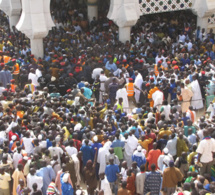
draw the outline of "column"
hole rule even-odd
[[[202,28],[200,29],[205,28],[205,31],[207,31],[208,23],[208,17],[201,17],[197,16],[197,26],[200,26]]]
[[[135,25],[139,18],[141,14],[140,8],[139,5],[139,0],[111,0],[110,8],[109,9],[108,15],[107,17],[115,23],[119,28],[119,40],[124,43],[127,41],[130,41],[131,27]]]
[[[44,53],[43,39],[31,39],[30,41],[31,49],[31,53],[35,55],[37,57],[43,57]]]
[[[127,41],[131,42],[130,41],[131,27],[130,26],[128,27],[119,27],[119,41],[122,41],[120,42],[125,43]]]
[[[88,20],[91,22],[95,16],[97,20],[98,18],[98,1],[96,0],[88,0],[88,8],[87,6],[88,10],[87,9],[88,13]]]
[[[23,33],[30,39],[31,45],[31,53],[35,55],[36,58],[40,57],[43,58],[44,54],[43,42],[43,38],[47,36],[50,29],[51,30],[53,26],[54,28],[54,24],[51,17],[50,10],[50,0],[22,0],[22,7],[23,7],[21,16],[16,28]]]
[[[0,0],[0,8],[9,18],[9,22],[10,28],[12,31],[12,27],[17,25],[16,24],[18,23],[20,16],[22,7],[20,1],[21,0]]]

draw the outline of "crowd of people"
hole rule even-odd
[[[184,11],[152,15],[141,18],[132,29],[131,40],[124,43],[119,42],[118,28],[105,17],[94,18],[84,29],[79,23],[80,18],[86,18],[86,10],[82,9],[69,10],[75,5],[69,6],[69,0],[64,5],[55,0],[53,16],[56,26],[44,40],[44,58],[36,58],[31,52],[28,39],[14,28],[10,31],[7,19],[3,13],[0,14],[0,156],[0,195],[74,195],[112,195],[160,195],[203,195],[215,193],[215,125],[215,53],[215,36],[212,29],[206,30],[196,26],[196,17],[189,11]]]

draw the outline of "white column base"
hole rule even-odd
[[[120,42],[125,43],[127,41],[131,42],[130,41],[131,31],[131,27],[119,27],[119,41],[122,41]]]
[[[90,6],[92,5],[88,5],[88,20],[91,22],[93,19],[93,17],[97,17],[95,18],[98,19],[98,6],[96,5]]]
[[[12,15],[14,16],[9,16],[10,29],[12,30],[12,27],[15,26],[15,28],[18,22],[19,22],[20,16],[21,15]]]
[[[197,26],[200,26],[202,28],[200,29],[205,28],[206,33],[207,32],[208,26],[209,25],[208,21],[208,17],[202,17],[204,18],[197,17]]]
[[[31,53],[35,55],[34,56],[37,58],[39,57],[43,58],[44,54],[43,39],[32,39],[30,40],[31,46]]]

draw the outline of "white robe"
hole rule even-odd
[[[129,169],[130,168],[132,163],[132,156],[134,151],[137,147],[138,143],[138,139],[133,135],[132,136],[128,136],[128,139],[126,140],[125,147],[124,155],[125,159],[127,161],[127,165]]]
[[[102,173],[104,173],[106,168],[106,158],[105,156],[110,154],[109,151],[110,147],[112,143],[109,141],[105,143],[103,147],[99,149],[98,153],[97,162],[100,164],[99,169],[99,174]]]
[[[27,175],[27,187],[31,189],[31,192],[33,192],[33,190],[32,186],[35,182],[36,183],[38,187],[37,186],[38,191],[39,189],[40,191],[43,186],[43,178],[35,175],[32,176],[30,173]]]
[[[120,97],[123,98],[123,110],[126,112],[130,111],[129,110],[129,103],[126,89],[124,88],[120,89],[119,89],[116,94],[116,98],[118,101]]]
[[[134,84],[140,89],[142,88],[143,79],[141,74],[139,72],[137,76],[136,76]],[[135,99],[137,104],[139,102],[140,96],[141,91],[140,91],[136,89],[134,89],[135,95]]]
[[[199,109],[203,108],[204,104],[203,106],[202,96],[199,83],[198,80],[196,80],[192,82],[191,85],[193,94],[191,104],[192,107],[193,105],[193,109]]]
[[[111,191],[110,185],[106,177],[102,180],[101,181],[101,190],[103,190],[104,194],[105,195],[111,195],[112,193],[112,189]]]
[[[163,102],[164,97],[163,92],[162,92],[158,90],[156,91],[152,94],[152,98],[154,102],[154,107],[157,107],[159,111],[161,107]]]
[[[81,180],[80,173],[80,162],[77,156],[77,154],[74,154],[70,157],[72,157],[74,163],[75,169],[77,180],[77,181],[76,185],[80,185]]]

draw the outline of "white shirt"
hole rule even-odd
[[[103,190],[104,194],[105,195],[111,195],[112,193],[112,189],[111,191],[110,185],[106,177],[102,180],[101,181],[101,190]]]
[[[31,80],[33,85],[38,86],[39,86],[39,84],[37,80],[38,80],[38,79],[37,75],[30,72],[28,76],[28,80],[29,78]]]
[[[92,79],[96,79],[97,74],[99,76],[103,70],[102,68],[95,68],[92,73]]]
[[[27,176],[27,187],[31,189],[31,194],[33,191],[32,185],[35,183],[36,183],[38,187],[37,186],[38,191],[39,189],[40,191],[43,186],[43,178],[35,175],[31,175],[30,172]]]
[[[196,151],[198,153],[202,154],[200,160],[200,162],[205,163],[211,162],[213,159],[213,154],[211,153],[215,152],[215,140],[212,138],[208,139],[204,139],[201,141],[200,142],[198,147]]]
[[[71,156],[74,154],[77,154],[78,152],[76,148],[75,147],[67,146],[65,149],[67,153]]]
[[[173,156],[175,156],[177,153],[176,147],[177,143],[177,137],[175,137],[175,138],[168,141],[166,147],[167,147],[169,151],[169,155],[170,154]]]
[[[140,194],[141,195],[145,194],[144,193],[144,184],[146,177],[146,173],[145,172],[143,173],[137,173],[136,178],[136,193]]]
[[[24,143],[25,150],[28,154],[32,154],[34,149],[33,145],[32,144],[33,139],[31,138],[22,137],[24,138],[22,139],[23,141],[23,145]]]
[[[63,150],[59,147],[54,147],[52,146],[47,149],[51,152],[50,153],[51,157],[53,158],[54,155],[57,155],[58,157],[58,162],[61,163],[60,157],[61,157],[62,154],[63,156]]]
[[[22,154],[17,152],[15,152],[13,156],[13,163],[15,170],[17,168],[19,160],[23,159],[22,158]]]

